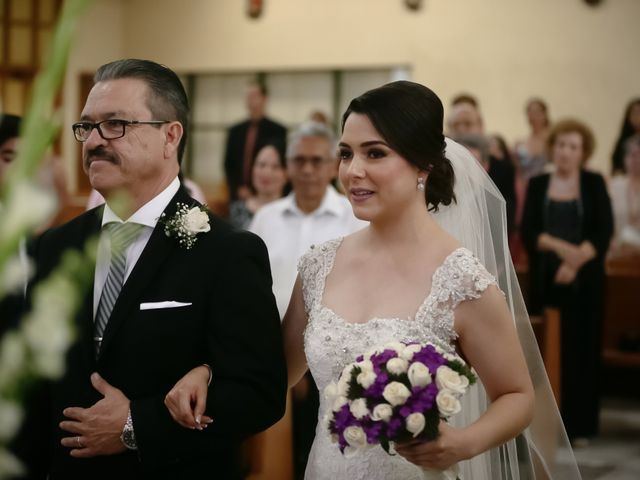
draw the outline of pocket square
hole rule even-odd
[[[184,307],[192,305],[192,302],[184,303],[186,302],[168,301],[162,301],[160,302],[148,302],[140,304],[140,310],[164,309],[171,308],[175,308]]]

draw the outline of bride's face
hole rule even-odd
[[[357,218],[368,221],[374,221],[392,217],[406,210],[407,206],[419,202],[424,203],[424,193],[417,190],[418,169],[393,150],[376,130],[366,115],[352,113],[346,120],[343,133],[339,145],[339,177]]]

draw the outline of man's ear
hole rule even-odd
[[[166,158],[170,158],[177,157],[177,152],[184,132],[182,124],[177,121],[175,121],[168,124],[165,131],[165,139],[164,154]]]

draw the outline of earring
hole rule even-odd
[[[423,192],[425,189],[425,178],[423,177],[418,177],[417,182],[417,190]]]

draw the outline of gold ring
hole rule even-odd
[[[83,448],[83,446],[80,440],[80,436],[77,436],[76,439],[77,443],[79,448]]]

